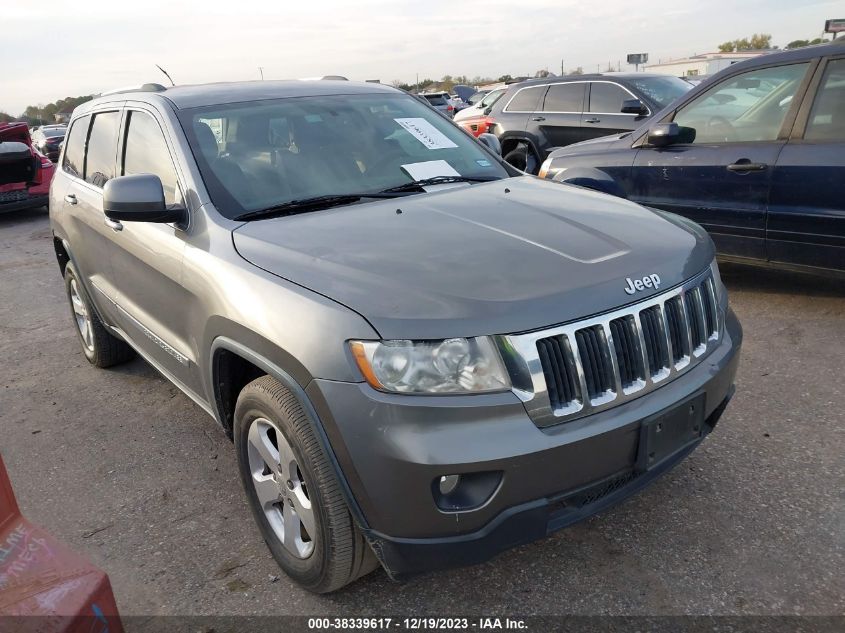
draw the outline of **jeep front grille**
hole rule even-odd
[[[538,426],[549,426],[608,408],[644,394],[695,365],[718,343],[720,332],[720,315],[713,278],[709,270],[665,293],[614,312],[542,331],[502,337],[502,349],[510,351],[509,366],[522,368],[514,377],[514,391],[524,402],[532,418]]]

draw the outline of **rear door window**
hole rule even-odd
[[[77,119],[72,125],[65,146],[62,168],[66,173],[76,177],[82,177],[85,145],[90,120],[90,116],[86,115]]]
[[[554,84],[550,86],[544,101],[543,111],[548,112],[571,113],[581,113],[583,110],[586,83],[580,82],[578,83],[568,83]]]
[[[125,143],[122,175],[145,174],[152,174],[158,176],[162,183],[166,205],[173,205],[181,201],[181,197],[176,172],[160,126],[154,118],[145,112],[139,111],[130,111],[128,120]]]
[[[591,82],[589,111],[593,113],[616,114],[621,113],[622,103],[624,100],[634,98],[617,84],[604,82]]]
[[[98,113],[94,115],[88,140],[85,164],[85,181],[102,188],[107,181],[115,176],[115,169],[118,133],[120,124],[120,112],[116,111]]]
[[[806,140],[842,142],[845,138],[845,59],[839,59],[828,62],[821,85],[814,102],[804,137]]]
[[[511,112],[534,112],[539,106],[540,100],[546,91],[547,86],[538,86],[536,87],[525,88],[518,91],[506,106],[506,111]]]

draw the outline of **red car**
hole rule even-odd
[[[27,123],[21,122],[0,123],[0,213],[10,211],[46,206],[48,202],[48,194],[55,167],[52,162],[33,147]]]
[[[488,132],[490,127],[494,125],[493,119],[485,115],[480,115],[478,116],[464,119],[456,122],[457,125],[477,138],[480,134]]]

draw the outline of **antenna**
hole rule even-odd
[[[173,87],[175,84],[170,76],[162,67],[157,64],[155,64],[158,69],[169,79]]]

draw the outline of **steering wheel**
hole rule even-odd
[[[708,140],[718,140],[728,142],[736,139],[736,132],[734,127],[726,117],[722,116],[713,116],[707,122],[705,130],[705,135]]]

